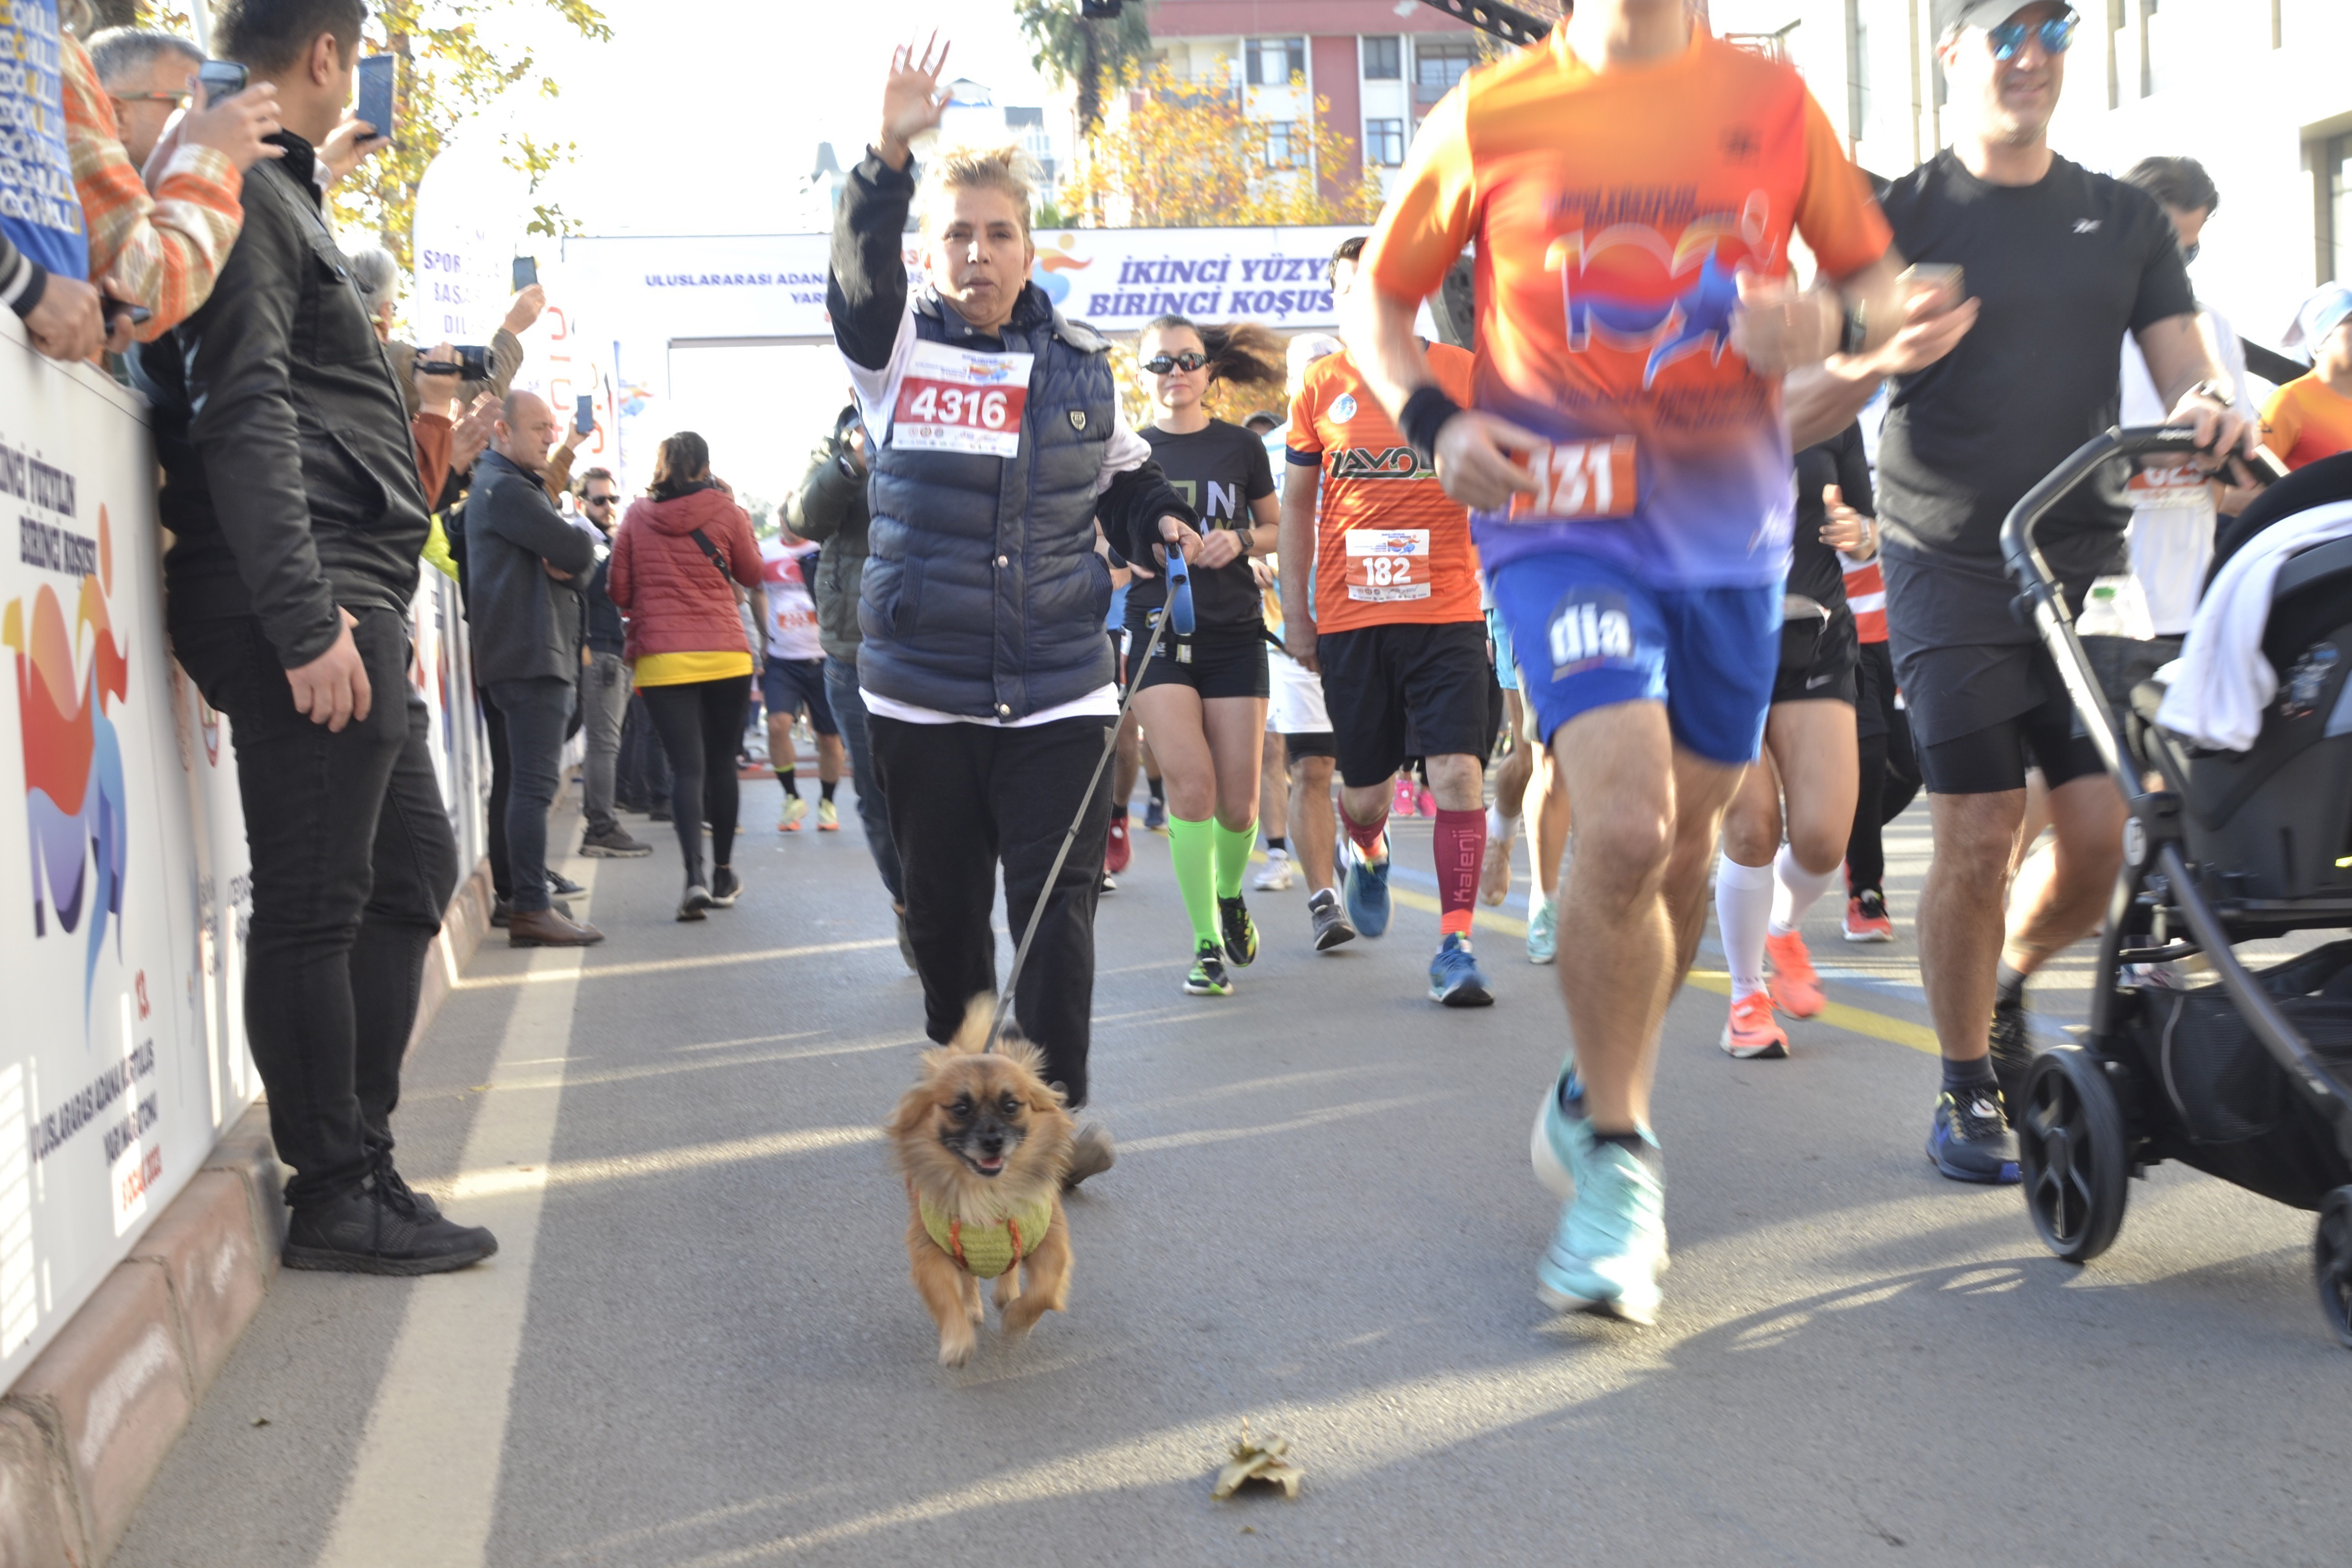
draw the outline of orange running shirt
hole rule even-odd
[[[2352,400],[2336,392],[2315,374],[2308,374],[2278,387],[2263,411],[2264,444],[2293,469],[2352,448]]]
[[[1321,467],[1316,559],[1309,596],[1318,634],[1384,624],[1439,624],[1483,619],[1475,556],[1465,507],[1446,497],[1433,470],[1422,464],[1362,378],[1349,353],[1342,350],[1310,364],[1292,405],[1286,443],[1289,464]],[[1431,370],[1447,394],[1466,405],[1472,398],[1474,361],[1468,352],[1439,342],[1425,345]]]
[[[1842,279],[1881,259],[1891,231],[1796,70],[1727,45],[1696,27],[1687,52],[1654,65],[1596,73],[1566,45],[1564,25],[1544,43],[1468,75],[1423,122],[1403,176],[1362,257],[1366,275],[1391,299],[1420,300],[1435,290],[1452,260],[1475,239],[1479,331],[1475,403],[1555,442],[1539,455],[1540,504],[1473,518],[1479,552],[1490,574],[1519,555],[1564,550],[1601,558],[1657,587],[1778,584],[1786,570],[1792,518],[1791,457],[1780,415],[1779,381],[1756,376],[1727,342],[1739,272],[1787,276],[1790,230],[1801,232],[1826,276]]]

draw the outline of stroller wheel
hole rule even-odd
[[[2323,1202],[2315,1243],[2315,1274],[2324,1311],[2341,1342],[2352,1349],[2352,1185],[2336,1187]]]
[[[2128,1164],[2123,1118],[2116,1098],[2095,1059],[2080,1047],[2061,1046],[2037,1056],[2021,1088],[2022,1114],[2016,1118],[2022,1188],[2036,1231],[2053,1254],[2073,1262],[2086,1262],[2105,1251],[2117,1235],[2126,1207]],[[2352,1236],[2352,1212],[2347,1213],[2347,1236]]]

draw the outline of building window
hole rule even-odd
[[[1360,41],[1363,79],[1367,79],[1397,80],[1402,79],[1402,49],[1400,37],[1363,37]]]
[[[1468,40],[1416,40],[1414,47],[1414,96],[1416,104],[1424,108],[1436,102],[1476,64],[1475,46]]]
[[[1384,167],[1398,167],[1403,163],[1406,143],[1403,120],[1387,118],[1368,120],[1365,123],[1365,160],[1368,164]]]
[[[1249,86],[1286,87],[1296,79],[1303,81],[1306,70],[1306,41],[1303,37],[1248,39],[1244,46],[1246,81]]]
[[[1265,166],[1271,170],[1282,170],[1296,167],[1299,150],[1296,121],[1267,121],[1265,139]]]

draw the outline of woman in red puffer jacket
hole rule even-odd
[[[648,496],[631,505],[612,544],[608,595],[627,619],[626,654],[672,771],[672,817],[684,858],[686,888],[677,920],[700,921],[709,907],[731,907],[742,886],[730,863],[739,809],[736,754],[745,723],[753,663],[734,588],[739,583],[754,597],[754,626],[766,624],[761,556],[748,516],[710,472],[708,444],[697,434],[683,431],[662,442]],[[702,823],[710,826],[713,867],[706,880],[702,853]]]

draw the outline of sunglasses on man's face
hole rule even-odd
[[[1201,369],[1209,363],[1207,354],[1199,352],[1188,351],[1172,356],[1163,353],[1142,362],[1142,368],[1155,375],[1166,375],[1174,371],[1192,372]]]
[[[2054,56],[2067,52],[2076,24],[2076,17],[2061,16],[2032,25],[2014,20],[2005,21],[1987,30],[1993,58],[2004,62],[2011,60],[2022,48],[2029,35],[2037,37],[2043,54]]]
[[[616,498],[610,496],[589,495],[583,499],[583,505],[594,507],[610,507]]]

